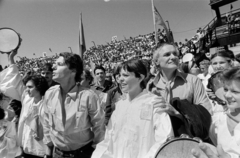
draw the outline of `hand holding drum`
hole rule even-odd
[[[204,153],[199,146],[199,142],[201,144],[203,144],[201,140],[198,138],[190,138],[186,135],[184,134],[179,138],[172,138],[168,139],[166,143],[165,143],[159,148],[157,153],[155,156],[155,158],[196,158],[216,158],[214,157],[209,157],[205,154]],[[204,143],[204,145],[208,147],[212,152],[212,153],[217,154],[215,147],[207,143]],[[195,156],[195,153],[199,154],[197,155],[199,156]]]

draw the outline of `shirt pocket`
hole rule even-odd
[[[152,120],[153,106],[152,104],[143,104],[142,108],[141,109],[140,116],[141,120],[145,120],[149,121]]]
[[[81,128],[81,130],[84,126],[84,121],[86,125],[86,122],[84,120],[85,111],[79,111],[77,112],[76,113],[75,120],[75,124],[74,129],[78,129]]]
[[[51,128],[57,131],[64,131],[64,129],[63,125],[62,120],[57,117],[56,114],[56,110],[52,109],[50,110],[49,123],[49,124]]]

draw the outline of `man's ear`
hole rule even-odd
[[[142,81],[147,77],[142,74],[140,74],[140,80]]]

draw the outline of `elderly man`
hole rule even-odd
[[[45,119],[43,124],[44,132],[44,141],[51,149],[54,145],[53,158],[62,158],[69,157],[74,158],[79,157],[90,158],[96,144],[102,140],[104,136],[104,112],[100,107],[98,98],[95,93],[91,90],[83,87],[79,84],[80,78],[83,71],[83,64],[82,60],[80,56],[72,53],[65,52],[60,54],[53,67],[53,80],[61,84],[51,87],[46,93],[44,99],[44,109]],[[49,152],[48,155],[52,155]]]
[[[211,118],[209,113],[212,113],[211,103],[207,97],[204,87],[200,80],[196,76],[189,74],[182,73],[178,70],[179,58],[179,53],[178,49],[174,44],[168,43],[163,43],[158,47],[154,53],[153,57],[153,61],[159,71],[158,75],[155,77],[154,81],[149,84],[149,90],[158,95],[162,96],[164,104],[162,104],[163,110],[167,112],[171,117],[173,127],[175,136],[178,136],[184,133],[193,134],[192,136],[196,136],[195,132],[196,132],[202,136],[208,136],[208,129],[210,126]],[[174,99],[178,99],[176,106],[171,105]],[[197,131],[192,132],[190,131],[191,127],[190,126]],[[203,124],[203,120],[199,119],[200,118],[207,119]],[[204,134],[200,129],[206,129]],[[188,120],[188,122],[184,121]]]

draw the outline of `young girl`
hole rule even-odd
[[[213,115],[213,120],[210,132],[210,136],[215,145],[222,146],[222,149],[227,153],[229,158],[239,158],[240,154],[240,68],[236,67],[229,70],[224,71],[223,74],[224,92],[224,96],[227,102],[228,111],[226,112],[217,113]]]
[[[18,155],[16,155],[16,154],[19,149],[19,147],[17,147],[16,128],[15,124],[14,122],[10,122],[5,119],[5,113],[6,113],[0,106],[0,157],[3,158],[13,158]]]
[[[123,93],[126,93],[126,96],[116,103],[116,108],[112,115],[110,120],[108,124],[104,140],[98,144],[91,158],[128,158],[133,157],[135,158],[152,157],[154,156],[156,152],[158,147],[164,143],[168,137],[173,135],[171,122],[168,113],[162,112],[160,107],[162,102],[162,98],[155,95],[149,92],[145,89],[146,85],[144,80],[147,75],[147,70],[145,66],[141,60],[130,60],[123,63],[120,73],[120,79],[121,89]]]

